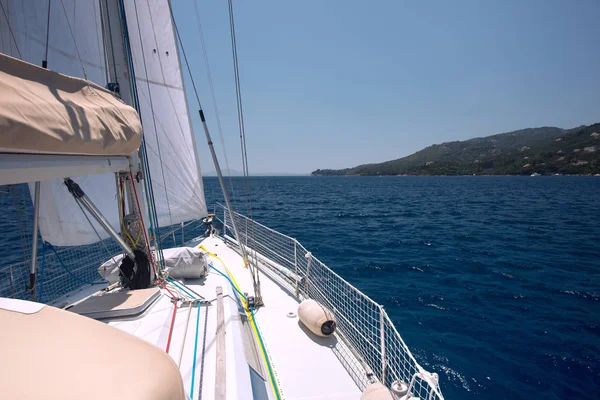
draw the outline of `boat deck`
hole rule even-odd
[[[348,348],[334,336],[327,338],[318,337],[304,328],[297,316],[299,301],[292,290],[288,291],[285,284],[273,275],[260,272],[261,292],[265,306],[258,309],[255,316],[258,325],[277,377],[282,395],[287,399],[359,399],[361,392],[340,360],[341,355],[348,355]],[[218,255],[226,264],[242,290],[251,292],[252,282],[249,271],[244,268],[242,259],[238,253],[228,246],[219,238],[208,238],[203,243],[207,250]],[[218,268],[220,263],[213,261],[213,265]]]
[[[179,366],[185,388],[192,399],[277,399],[276,394],[270,383],[268,369],[261,356],[260,348],[241,307],[231,282],[212,268],[203,280],[186,280],[179,283],[207,300],[200,305],[199,319],[197,305],[184,304],[177,307],[168,353]],[[267,271],[261,271],[260,278],[262,295],[265,305],[255,312],[255,320],[266,349],[279,390],[280,399],[358,399],[362,393],[349,372],[355,370],[358,363],[344,343],[335,336],[324,338],[317,337],[304,328],[297,318],[298,301],[291,287]],[[164,350],[168,344],[174,305],[166,290],[161,288],[162,296],[139,317],[104,320],[110,325],[139,337]],[[226,274],[226,267],[243,292],[252,293],[251,273],[245,267],[241,256],[218,236],[190,241],[189,246],[201,245],[219,257],[209,257],[214,268]],[[223,288],[224,346],[220,345],[217,332],[217,288]],[[353,364],[354,369],[344,367]]]

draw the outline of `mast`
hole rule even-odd
[[[112,91],[126,103],[134,107],[139,114],[140,111],[135,100],[136,96],[134,85],[134,75],[129,66],[129,47],[126,43],[127,37],[123,24],[123,19],[121,15],[120,0],[100,0],[101,17],[102,22],[105,47],[105,54],[107,61],[109,79],[107,84],[107,88]],[[135,154],[131,156],[131,169],[134,177],[141,176],[139,150]],[[135,210],[136,206],[131,196],[127,196],[128,204],[130,210]],[[136,191],[141,194],[142,190],[140,182],[137,179],[130,184],[136,185]],[[142,219],[145,214],[143,210],[139,210]]]
[[[128,104],[135,108],[141,119],[141,114],[133,64],[123,0],[100,0],[100,5],[106,56],[108,68],[108,80],[107,88],[112,91]],[[153,226],[157,226],[155,207],[153,201],[149,170],[146,164],[147,160],[144,153],[145,145],[145,138],[142,138],[142,144],[137,152],[130,157],[130,173],[124,172],[117,175],[117,180],[124,182],[127,194],[126,199],[129,212],[139,218],[146,238],[150,230],[150,237],[142,242],[143,246],[136,246],[141,250],[152,260],[152,256],[150,248],[150,238],[154,238],[155,246],[159,252],[159,260],[162,265],[162,246],[158,245]],[[136,200],[136,195],[144,192],[142,185],[145,186],[146,199]],[[145,212],[148,206],[148,213]]]

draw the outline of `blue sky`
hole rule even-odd
[[[254,173],[278,172],[308,173],[317,168],[340,168],[401,158],[434,143],[466,139],[534,126],[556,126],[567,128],[600,121],[600,0],[455,1],[330,1],[234,0],[237,39],[250,171]],[[241,161],[227,7],[226,0],[197,0],[231,169],[241,169]],[[222,154],[198,33],[193,0],[173,0],[175,17],[183,39],[214,141]],[[198,117],[196,101],[190,96],[190,105],[203,171],[214,171]]]

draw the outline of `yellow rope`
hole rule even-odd
[[[227,274],[233,283],[235,287],[239,293],[243,293],[235,278],[222,259],[217,255],[209,251],[206,247],[201,244],[200,243],[197,247],[205,251],[212,257],[218,260],[222,264],[225,269]],[[260,342],[260,339],[256,322],[253,317],[250,311],[246,301],[243,297],[239,296],[243,304],[244,309],[253,329],[254,334],[257,341]],[[268,356],[261,347],[261,354],[265,365],[269,364],[268,360]],[[279,398],[278,393],[278,389],[271,380],[271,386],[274,394],[276,398]]]

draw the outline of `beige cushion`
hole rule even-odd
[[[0,308],[0,396],[4,399],[60,399],[65,400],[98,399],[182,400],[186,398],[180,373],[172,359],[162,350],[143,340],[105,324],[76,314],[47,306],[36,312],[22,312],[26,307],[12,307]]]

